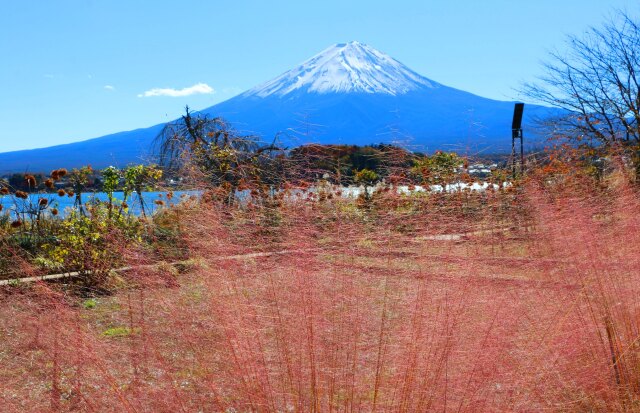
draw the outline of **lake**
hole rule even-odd
[[[505,182],[501,185],[484,182],[468,184],[460,182],[456,182],[445,186],[438,185],[424,186],[397,186],[393,188],[400,194],[408,194],[422,192],[429,192],[433,193],[465,191],[476,192],[483,192],[489,189],[498,190],[511,186],[511,182]],[[179,203],[186,197],[199,195],[202,191],[194,190],[188,191],[173,191],[173,196],[170,200],[166,198],[167,191],[146,192],[142,195],[145,205],[145,209],[149,215],[163,206],[156,205],[154,201],[161,200],[167,205],[174,205]],[[75,196],[70,198],[68,196],[60,197],[54,193],[52,194],[31,194],[28,200],[18,200],[18,207],[22,209],[31,202],[35,205],[41,197],[48,199],[52,206],[59,210],[59,214],[63,216],[74,206]],[[333,186],[332,191],[340,191],[342,198],[356,198],[364,191],[363,187],[350,186],[341,187]],[[128,200],[130,214],[141,215],[141,210],[138,194],[134,193]],[[93,199],[103,201],[108,201],[107,194],[102,192],[96,193],[82,193],[83,204]],[[3,207],[3,213],[8,210],[16,209],[11,196],[0,196],[0,203]],[[250,199],[250,190],[236,191],[236,196],[241,202]],[[124,196],[122,192],[114,192],[114,198],[121,201]],[[291,191],[291,196],[302,195],[303,191],[298,189]],[[317,192],[319,188],[311,187],[305,192],[312,193]],[[369,187],[369,191],[374,191],[375,187]]]
[[[179,203],[187,197],[200,194],[200,191],[172,191],[173,197],[167,200],[167,192],[163,191],[157,191],[153,192],[144,192],[142,196],[145,206],[145,211],[149,214],[163,207],[155,204],[156,199],[164,201],[165,205],[174,205]],[[48,200],[51,205],[59,210],[59,215],[63,216],[74,207],[75,196],[71,197],[65,196],[61,197],[54,193],[49,194],[29,194],[29,198],[25,200],[20,199],[16,199],[18,210],[22,209],[31,204],[37,204],[40,198],[44,198]],[[140,199],[137,193],[135,193],[129,197],[127,202],[129,206],[129,213],[136,215],[141,215]],[[108,201],[107,193],[101,192],[82,193],[82,198],[83,204],[93,200]],[[16,210],[16,204],[13,197],[9,196],[0,196],[0,203],[3,207],[2,213]],[[122,201],[124,197],[123,192],[114,192],[113,195],[116,200]]]

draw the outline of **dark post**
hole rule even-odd
[[[524,172],[524,152],[523,139],[522,120],[524,105],[524,103],[515,103],[514,110],[512,125],[512,153],[511,157],[513,178],[515,178],[517,170],[516,164],[518,163],[516,156],[516,140],[520,140],[520,157],[519,161],[520,167],[520,173]]]

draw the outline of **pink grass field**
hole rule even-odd
[[[180,216],[192,260],[178,274],[168,266],[132,271],[115,294],[86,301],[45,283],[7,288],[0,296],[0,411],[7,412],[536,412],[640,411],[640,223],[637,193],[626,187],[595,195],[572,189],[546,191],[531,183],[513,197],[485,194],[481,203],[471,195],[410,199],[389,193],[380,195],[375,206],[364,209],[345,199],[287,201],[272,211],[250,206],[239,212],[208,206],[193,207]],[[132,265],[147,261],[143,251],[126,251]],[[262,251],[286,251],[282,254],[238,256]]]

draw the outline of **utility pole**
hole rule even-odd
[[[524,103],[515,103],[512,125],[512,152],[511,156],[512,172],[514,180],[518,171],[521,175],[524,171],[524,152],[522,122]],[[516,142],[518,139],[520,143],[520,159],[518,163],[516,148]],[[519,162],[519,172],[517,166]]]

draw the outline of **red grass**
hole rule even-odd
[[[236,211],[210,205],[182,212],[181,220],[192,256],[199,263],[186,275],[175,278],[162,271],[149,271],[129,276],[139,287],[121,290],[112,297],[98,297],[96,308],[83,308],[74,297],[66,297],[44,285],[5,294],[0,305],[0,395],[5,411],[171,412],[178,411],[414,412],[421,411],[627,411],[639,409],[640,358],[638,311],[640,283],[638,196],[628,187],[604,195],[566,189],[559,195],[531,184],[517,199],[523,215],[515,216],[506,196],[487,194],[482,207],[477,199],[466,195],[410,201],[387,192],[372,209],[357,209],[349,202],[335,198],[323,202],[289,201],[275,210],[256,207]],[[227,259],[232,255],[281,250],[294,251],[286,254]],[[448,239],[429,236],[438,233],[460,234],[494,228]],[[130,258],[136,262],[145,259],[136,252]],[[515,221],[517,230],[501,230]]]

